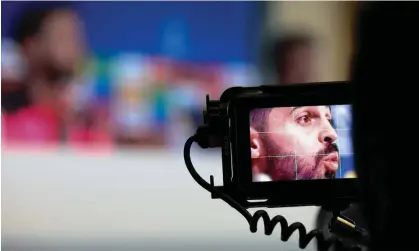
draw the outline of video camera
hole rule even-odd
[[[219,100],[212,100],[206,96],[206,108],[203,113],[204,123],[186,143],[184,152],[185,162],[190,173],[197,183],[210,192],[213,199],[222,199],[244,216],[248,221],[252,232],[256,232],[258,218],[263,218],[265,225],[265,234],[271,234],[276,224],[280,222],[282,240],[286,241],[297,228],[300,232],[300,247],[304,248],[312,238],[317,237],[320,250],[326,250],[337,241],[324,240],[324,236],[318,229],[308,233],[300,222],[289,225],[282,216],[276,216],[271,220],[266,212],[261,210],[252,215],[246,209],[256,207],[269,207],[320,206],[334,213],[330,228],[338,232],[345,228],[346,232],[339,235],[353,239],[358,243],[367,243],[367,233],[338,213],[359,200],[359,192],[357,188],[357,179],[344,173],[353,173],[353,154],[350,148],[344,146],[340,138],[345,135],[347,141],[351,141],[351,124],[339,122],[339,111],[345,110],[350,112],[351,102],[351,86],[346,82],[328,82],[296,85],[247,87],[233,87],[224,91]],[[221,148],[223,175],[223,184],[215,187],[213,175],[208,183],[195,171],[190,158],[190,149],[193,142],[197,142],[201,148]]]
[[[204,113],[204,127],[198,129],[197,135],[204,135],[198,142],[202,148],[221,147],[223,168],[223,186],[217,187],[247,208],[254,207],[302,206],[313,205],[329,206],[338,205],[346,205],[358,201],[358,192],[356,188],[356,180],[352,178],[343,178],[341,156],[351,158],[353,154],[339,152],[339,136],[343,133],[350,136],[351,128],[340,128],[339,121],[333,117],[333,111],[345,106],[350,108],[351,98],[350,85],[345,82],[334,82],[286,86],[234,87],[226,90],[218,101],[210,100],[207,95],[207,107]]]

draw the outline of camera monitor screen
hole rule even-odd
[[[250,147],[253,182],[328,179],[355,178],[354,172],[351,130],[352,124],[351,105],[322,105],[320,106],[278,107],[270,108],[261,108],[250,110]]]

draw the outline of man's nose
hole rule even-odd
[[[319,140],[322,144],[324,143],[328,143],[330,144],[336,141],[338,137],[338,136],[335,129],[330,125],[330,123],[326,123],[329,125],[325,125],[324,127],[321,131],[319,135]]]

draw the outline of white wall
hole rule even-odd
[[[288,250],[298,249],[295,237],[291,244],[281,244],[279,231],[268,237],[264,236],[262,226],[260,233],[252,234],[244,218],[222,201],[211,199],[209,194],[195,183],[185,168],[181,152],[144,151],[120,152],[111,155],[92,153],[80,153],[68,151],[52,152],[2,151],[2,245],[10,248],[4,250],[38,250],[46,243],[56,242],[58,246],[53,250],[59,250],[65,242],[82,243],[90,242],[94,244],[123,241],[138,245],[151,242],[151,247],[164,243],[197,243],[203,245],[227,245],[265,247],[284,247]],[[219,156],[212,153],[195,152],[192,157],[200,173],[207,178],[212,174],[221,179],[221,161]],[[286,216],[289,222],[300,221],[312,230],[317,209],[313,207],[273,210]]]

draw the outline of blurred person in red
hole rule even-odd
[[[4,143],[25,143],[49,145],[58,143],[63,139],[71,138],[71,134],[77,134],[68,131],[67,124],[71,114],[71,106],[68,102],[69,89],[76,73],[77,68],[84,55],[84,39],[81,23],[77,14],[69,5],[42,3],[42,6],[33,6],[26,8],[13,25],[13,39],[19,48],[19,52],[23,60],[24,76],[14,88],[3,88],[2,96],[2,135]]]
[[[299,34],[294,34],[290,33],[285,35],[274,43],[272,55],[273,55],[272,59],[277,80],[277,84],[293,84],[313,82],[315,77],[315,65],[316,51],[314,38],[303,33]]]

